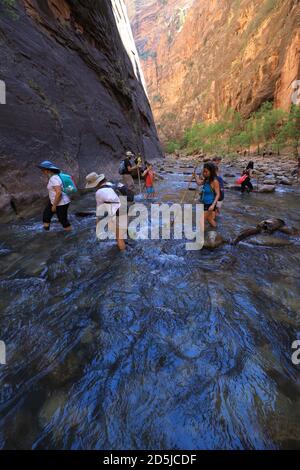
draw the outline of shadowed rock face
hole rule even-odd
[[[50,159],[74,176],[81,186],[86,174],[91,171],[105,172],[116,175],[119,161],[125,150],[140,151],[149,159],[160,157],[161,151],[149,103],[140,80],[134,73],[132,65],[120,39],[110,0],[22,0],[6,2],[0,0],[0,31],[1,53],[0,79],[6,82],[8,104],[0,106],[0,179],[1,213],[18,209],[46,193],[36,165],[41,160]]]
[[[182,135],[182,131],[196,121],[218,119],[226,108],[236,108],[246,117],[266,100],[274,100],[276,106],[288,110],[291,104],[292,86],[293,81],[300,78],[300,9],[298,0],[157,0],[125,0],[127,5],[135,39],[141,58],[149,95],[157,125],[161,136],[165,140]]]

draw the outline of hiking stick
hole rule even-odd
[[[140,168],[137,169],[138,173],[138,177],[139,185],[140,195],[142,193],[141,184],[140,172]]]
[[[189,182],[188,186],[183,195],[183,196],[180,201],[180,204],[182,204],[185,200],[187,193],[189,190],[191,184],[194,179],[194,177],[193,175]],[[195,173],[197,168],[196,166],[194,169],[194,172],[192,173]]]

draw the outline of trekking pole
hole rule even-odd
[[[184,193],[182,199],[181,197],[180,204],[182,204],[184,202],[188,191],[189,191],[190,187],[191,184],[194,178],[195,177],[192,177],[189,182],[188,186]],[[194,173],[193,171],[194,174],[197,168],[196,166],[194,169]]]
[[[140,195],[142,193],[141,184],[140,172],[140,168],[138,168],[137,172],[138,170],[138,177],[139,185]]]

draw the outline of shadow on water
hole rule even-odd
[[[242,243],[236,247],[227,245],[215,251],[186,252],[184,241],[131,241],[127,252],[120,254],[112,242],[95,243],[95,219],[76,220],[73,216],[74,232],[70,234],[61,233],[57,224],[50,233],[43,233],[37,219],[0,228],[0,278],[1,338],[7,345],[7,365],[0,368],[0,444],[1,448],[68,449],[161,449],[166,448],[247,449],[300,448],[299,366],[292,365],[292,343],[299,335],[299,303],[300,245],[272,248]],[[299,226],[299,192],[287,191],[271,195],[227,193],[224,212],[220,220],[220,230],[227,238],[271,215],[281,217]],[[169,174],[159,189],[161,199],[178,201],[186,185],[181,175]],[[88,196],[77,203],[80,208],[94,209],[93,196]],[[190,191],[187,200],[196,194]]]

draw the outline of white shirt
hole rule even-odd
[[[97,190],[95,197],[96,197],[97,211],[97,216],[103,216],[106,211],[110,216],[114,216],[120,207],[121,205],[120,200],[118,196],[114,190],[110,188],[101,188]],[[111,183],[105,183],[105,185],[111,185]],[[99,210],[101,205],[101,214]]]
[[[54,187],[60,186],[59,187],[61,188],[62,192],[61,198],[58,204],[56,205],[61,206],[70,203],[70,200],[67,194],[63,192],[63,185],[61,180],[59,176],[58,175],[54,175],[50,177],[47,187],[51,204],[53,204],[56,196],[56,191],[55,193]]]

